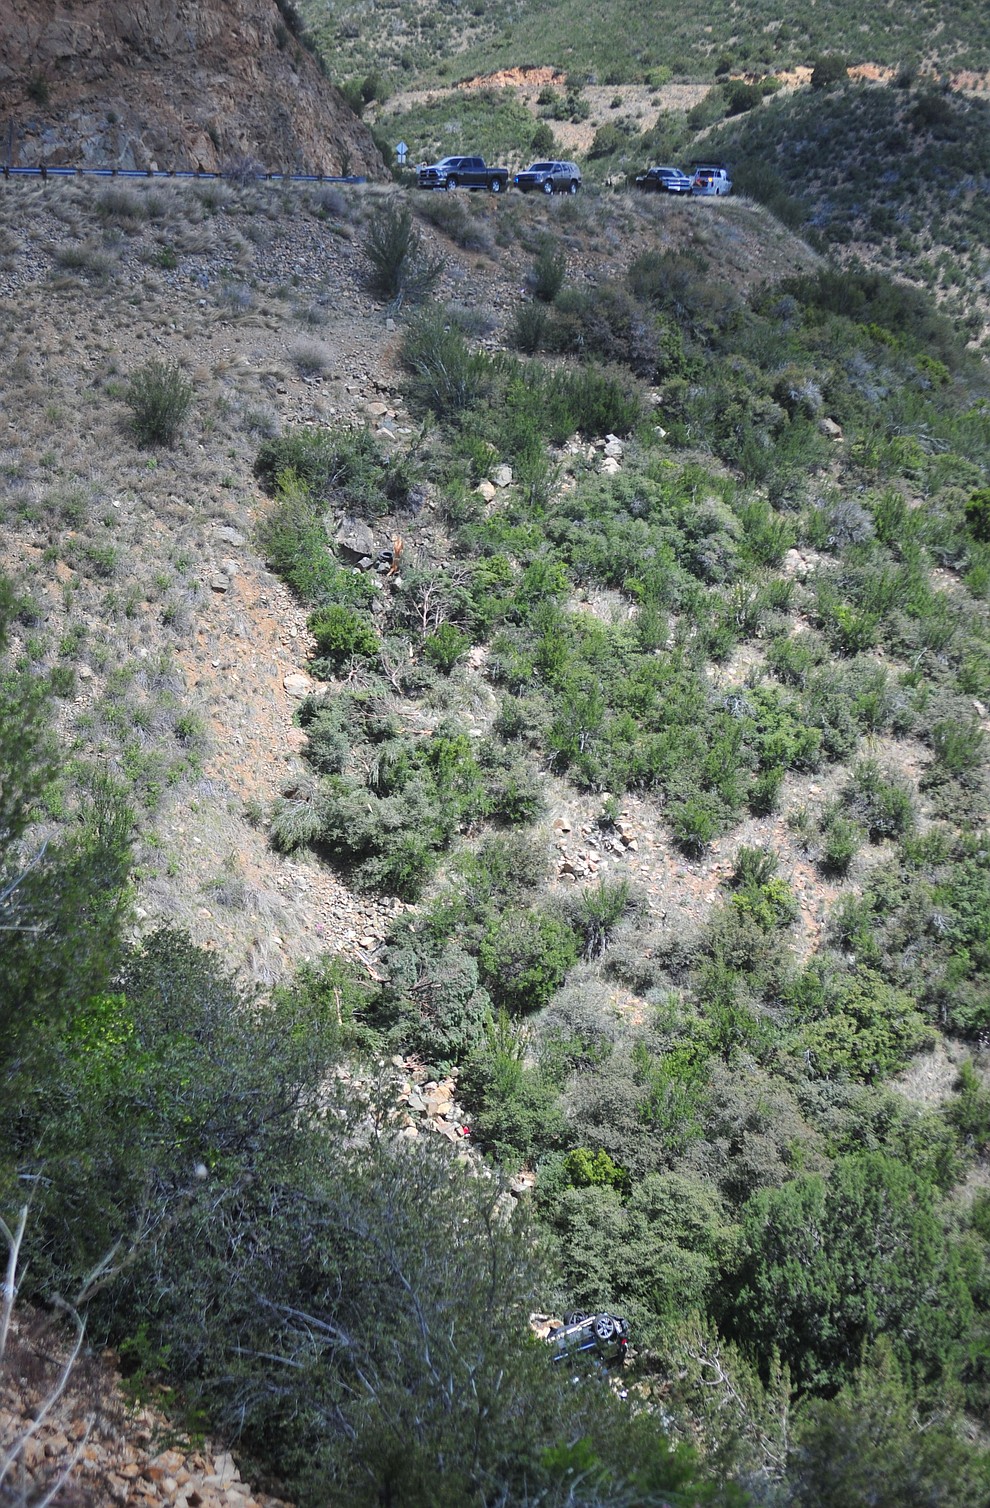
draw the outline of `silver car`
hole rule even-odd
[[[535,190],[551,196],[555,192],[577,193],[581,185],[581,171],[575,163],[562,161],[544,161],[533,163],[527,170],[517,173],[512,179],[514,186],[524,193]]]

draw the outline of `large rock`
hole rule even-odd
[[[358,558],[373,557],[376,549],[374,535],[368,524],[360,520],[346,519],[338,529],[335,538],[336,544]]]
[[[248,157],[271,172],[357,173],[384,179],[385,167],[369,132],[321,74],[314,59],[291,34],[274,0],[0,0],[0,109],[6,150],[8,122],[13,126],[13,165],[60,164],[213,171]]]

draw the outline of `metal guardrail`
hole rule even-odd
[[[4,164],[1,171],[5,179],[24,177],[57,178],[93,177],[102,178],[151,179],[155,178],[228,181],[238,184],[246,181],[271,182],[298,182],[358,185],[368,182],[365,175],[291,174],[283,173],[228,174],[198,170],[132,170],[117,168],[95,168],[60,166],[15,167]]]

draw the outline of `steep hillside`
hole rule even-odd
[[[947,89],[886,87],[863,82],[822,93],[800,90],[710,129],[707,148],[733,162],[738,188],[755,194],[846,263],[858,259],[929,289],[971,341],[986,341],[990,325],[990,101]]]
[[[0,761],[0,1090],[0,1211],[10,1227],[30,1185],[25,1290],[83,1296],[94,1342],[116,1344],[142,1381],[162,1375],[217,1438],[237,1438],[245,1475],[304,1507],[493,1508],[707,1500],[720,1508],[819,1508],[827,1500],[909,1502],[914,1479],[944,1508],[990,1501],[985,1359],[990,1295],[990,844],[990,445],[987,366],[921,291],[831,264],[749,198],[658,200],[589,183],[578,197],[404,193],[394,187],[80,180],[0,182],[0,573]],[[614,1387],[579,1387],[530,1340],[529,1313],[624,1314],[636,1345]]]
[[[306,672],[310,643],[303,612],[265,568],[251,537],[263,504],[251,469],[261,437],[298,423],[387,428],[407,446],[415,429],[402,404],[395,336],[364,288],[363,227],[378,191],[231,189],[217,185],[9,184],[0,193],[0,284],[10,303],[2,331],[13,356],[5,371],[0,435],[6,492],[6,566],[32,581],[45,627],[32,650],[50,667],[68,652],[77,672],[63,710],[66,737],[95,743],[136,794],[145,836],[138,901],[149,922],[172,919],[264,982],[325,946],[377,948],[393,908],[369,896],[355,896],[327,869],[273,852],[259,823],[297,761],[299,733],[290,727],[297,700],[285,679]],[[705,205],[557,203],[441,199],[418,205],[466,244],[425,229],[448,258],[442,289],[450,301],[492,311],[496,339],[506,339],[535,241],[548,224],[565,233],[574,279],[587,284],[621,274],[635,255],[658,242],[711,257],[739,290],[814,266],[814,254],[761,210],[736,202],[714,217]],[[197,394],[189,428],[175,451],[148,458],[125,439],[124,383],[148,352],[180,360]],[[440,549],[429,512],[401,528],[411,553]],[[387,544],[391,528],[384,521],[375,538]]]
[[[58,0],[0,0],[0,119],[4,124],[0,156],[14,165],[63,164],[145,169],[213,171],[248,159],[269,171],[383,176],[383,165],[373,142],[283,17],[283,10],[298,33],[301,29],[291,6],[235,0],[146,0],[138,5],[92,0],[70,5]]]
[[[765,0],[742,8],[732,0],[667,7],[661,12],[629,0],[589,5],[585,0],[501,0],[489,5],[410,4],[397,0],[371,8],[357,0],[304,0],[301,8],[327,56],[342,75],[360,75],[376,69],[408,84],[465,78],[497,68],[538,64],[556,66],[580,82],[616,83],[671,78],[710,79],[718,68],[765,71],[813,62],[819,55],[837,52],[896,68],[924,66],[937,71],[986,70],[990,59],[981,5],[974,0],[955,0],[935,7],[918,2],[863,9],[845,0],[824,6],[805,0],[786,12]]]

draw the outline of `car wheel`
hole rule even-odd
[[[571,180],[569,184],[569,193],[572,195],[576,195],[578,191],[579,186],[576,180]]]
[[[565,1313],[563,1316],[563,1325],[566,1327],[574,1324],[578,1324],[585,1320],[587,1316],[584,1312],[576,1311],[577,1312]]]
[[[552,195],[554,191],[554,185],[552,179],[546,179],[543,185],[543,192],[547,195]]]
[[[494,194],[500,193],[503,185],[499,179],[493,179],[490,184],[490,191]]]
[[[615,1323],[610,1316],[604,1314],[597,1316],[594,1328],[596,1337],[601,1341],[608,1341],[615,1335],[616,1329]]]
[[[446,181],[446,188],[449,190],[455,190],[458,185],[458,181],[456,177],[449,177]]]

